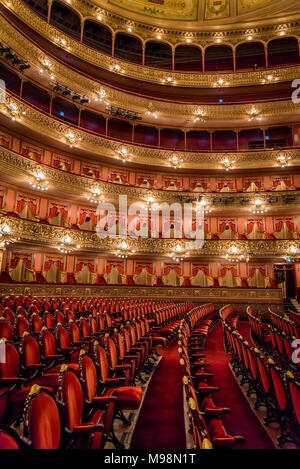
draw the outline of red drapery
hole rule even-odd
[[[261,188],[261,181],[247,181],[246,183],[245,181],[244,187],[246,191],[251,185],[253,183],[255,184],[257,188]]]
[[[229,189],[233,190],[234,188],[234,186],[233,182],[219,182],[217,186],[218,187],[218,191],[219,190],[223,189],[225,185],[227,185]]]
[[[19,261],[21,261],[22,260],[24,264],[27,269],[31,269],[31,259],[24,257],[19,257],[17,256],[11,259],[11,263],[10,265],[13,269],[18,265]]]
[[[222,222],[219,227],[219,232],[222,233],[225,231],[227,224],[230,227],[231,231],[235,232],[235,223],[231,222]]]
[[[135,270],[135,274],[139,275],[142,271],[143,269],[147,269],[145,270],[150,274],[154,273],[153,272],[152,266],[150,265],[144,265],[140,266],[137,266]]]
[[[201,270],[204,274],[205,276],[209,276],[209,269],[205,266],[200,266],[202,267],[196,266],[198,267],[193,267],[192,270],[192,275],[193,277],[197,275],[197,273]]]
[[[94,273],[94,265],[92,263],[88,262],[89,263],[83,262],[81,262],[77,264],[75,268],[76,273],[82,272],[81,271],[84,266],[87,266],[89,271],[92,273]]]
[[[168,275],[171,271],[172,270],[174,270],[177,275],[180,276],[181,274],[181,268],[178,266],[165,266],[164,269],[164,275]]]
[[[237,269],[233,266],[231,267],[227,266],[223,266],[220,271],[220,276],[223,277],[226,275],[227,271],[231,271],[232,275],[235,277],[239,276],[238,275]]]
[[[294,223],[292,221],[288,220],[283,220],[285,221],[278,221],[275,226],[275,232],[280,232],[283,228],[285,223],[288,230],[292,232],[296,231],[295,230],[294,227]]]
[[[259,221],[255,221],[257,222],[248,222],[247,227],[247,233],[251,233],[253,231],[255,224],[256,224],[259,231],[261,232],[265,231],[264,230],[263,222]]]
[[[257,271],[259,271],[265,278],[266,276],[266,270],[263,268],[256,267],[252,267],[249,272],[249,278],[253,278]]]
[[[83,174],[86,175],[92,172],[96,177],[98,179],[100,175],[100,174],[99,170],[86,167],[83,167],[82,170]]]

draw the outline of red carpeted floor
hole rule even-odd
[[[179,362],[177,339],[173,343],[161,351],[163,356],[155,371],[149,384],[145,398],[138,419],[131,442],[131,449],[186,449],[186,442],[183,404],[182,371]]]
[[[229,367],[229,363],[230,355],[226,354],[223,344],[223,331],[221,322],[218,322],[216,326],[211,331],[206,341],[205,349],[206,359],[211,365],[208,370],[214,374],[211,382],[220,388],[221,392],[214,394],[215,402],[225,407],[231,407],[231,413],[227,415],[223,416],[223,422],[229,434],[236,435],[243,435],[245,438],[245,442],[234,445],[232,449],[274,449],[274,445],[262,425],[253,412]],[[242,322],[242,328],[238,327],[241,333],[248,326]]]

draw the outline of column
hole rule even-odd
[[[52,0],[48,0],[48,11],[47,22],[50,23],[51,13],[52,4]]]
[[[83,41],[84,26],[84,22],[81,18],[81,23],[80,38],[80,43],[84,42]]]
[[[266,45],[265,50],[265,60],[266,68],[270,67],[269,66],[268,53],[268,48]]]

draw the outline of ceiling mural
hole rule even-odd
[[[274,2],[274,0],[238,0],[238,15],[248,12],[252,11],[259,8],[264,7]]]
[[[229,16],[229,0],[206,0],[205,19],[209,19],[224,18]]]
[[[109,3],[121,7],[125,9],[144,14],[154,17],[172,20],[172,19],[179,20],[196,20],[198,12],[198,0],[109,0]]]

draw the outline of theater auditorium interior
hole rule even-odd
[[[294,0],[2,0],[0,10],[0,449],[94,449],[128,455],[140,450],[151,452],[212,450],[300,450],[300,4]]]

